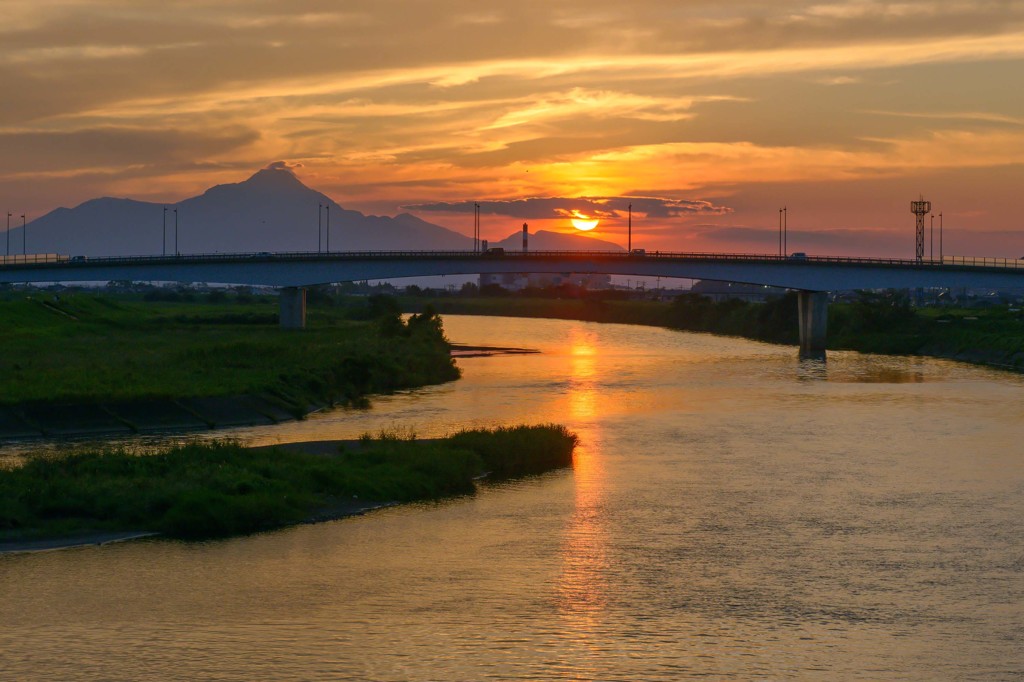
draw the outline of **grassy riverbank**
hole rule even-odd
[[[336,454],[325,456],[274,448],[247,449],[237,444],[189,445],[153,455],[137,455],[124,451],[90,452],[31,458],[21,467],[0,471],[0,542],[116,531],[155,531],[174,538],[197,539],[244,534],[351,512],[368,504],[436,499],[474,492],[476,478],[488,472],[493,479],[523,476],[570,465],[577,438],[563,427],[550,425],[465,431],[443,439],[419,441],[391,436],[365,437],[357,444],[339,447]]]
[[[1020,311],[1003,306],[975,309],[944,307],[914,308],[907,297],[896,294],[864,294],[856,302],[831,304],[829,308],[828,345],[829,349],[892,354],[923,355],[1024,370],[1024,319]],[[418,310],[427,305],[443,314],[467,314],[568,319],[614,323],[637,324],[744,337],[762,341],[794,345],[798,344],[798,321],[796,297],[793,293],[765,303],[752,303],[736,300],[718,302],[693,294],[683,294],[670,302],[603,299],[596,297],[570,298],[474,297],[402,298],[401,303],[405,310]]]
[[[297,331],[279,329],[275,297],[208,297],[202,301],[145,301],[140,297],[79,293],[59,296],[37,293],[30,295],[8,294],[0,303],[0,325],[5,331],[3,351],[0,355],[0,405],[13,409],[30,422],[35,414],[46,415],[53,405],[92,406],[199,398],[254,396],[296,417],[316,405],[359,402],[369,394],[448,381],[459,377],[438,317],[428,313],[403,322],[394,311],[365,298],[346,309],[327,307],[310,309],[308,329]]]

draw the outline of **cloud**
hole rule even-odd
[[[1024,58],[1024,3],[1007,0],[686,0],[565,0],[555,3],[510,3],[497,0],[347,0],[344,4],[315,0],[201,0],[164,4],[132,0],[5,0],[0,45],[0,91],[9,94],[0,110],[0,173],[7,183],[35,178],[43,205],[65,202],[71,176],[89,177],[88,192],[128,191],[126,172],[144,179],[131,189],[196,191],[225,179],[229,168],[252,170],[272,158],[304,163],[304,174],[348,203],[371,202],[380,210],[476,197],[522,197],[523,205],[493,205],[493,210],[555,218],[572,212],[623,217],[630,200],[636,213],[671,221],[675,228],[687,216],[728,214],[725,206],[665,198],[689,195],[715,197],[751,185],[825,180],[848,183],[864,178],[914,179],[941,166],[998,168],[1023,157],[1024,133],[1018,130],[1024,95],[1015,87]]]
[[[477,204],[483,213],[527,219],[551,219],[583,215],[592,218],[621,218],[627,214],[631,205],[634,213],[657,218],[676,218],[703,215],[724,215],[732,212],[732,208],[715,205],[707,201],[649,197],[618,196],[614,197],[536,197],[521,199],[472,202],[468,201],[407,205],[403,209],[415,211],[453,213],[472,213]]]
[[[293,171],[304,167],[304,164],[300,163],[294,163],[286,161],[275,161],[264,167],[264,170],[284,170],[295,173]]]
[[[157,128],[136,128],[106,126],[65,131],[0,131],[0,146],[5,152],[0,158],[0,173],[20,174],[34,172],[54,172],[67,173],[85,169],[122,169],[129,166],[144,166],[156,163],[172,164],[194,161],[198,158],[235,151],[258,140],[260,136],[257,131],[241,128],[197,131]]]
[[[828,77],[818,79],[817,82],[824,85],[834,86],[858,84],[862,82],[862,78],[845,75],[840,76]]]

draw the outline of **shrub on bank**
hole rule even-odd
[[[501,478],[535,473],[570,464],[577,437],[558,425],[465,431],[445,439],[422,441],[390,437],[364,438],[358,445],[342,448],[336,456],[319,456],[275,449],[247,449],[236,443],[191,444],[148,456],[120,450],[39,456],[14,469],[0,471],[0,539],[25,539],[97,531],[156,531],[175,538],[196,539],[245,534],[301,522],[322,510],[358,500],[392,502],[435,499],[474,492],[474,479],[488,471]]]
[[[561,467],[570,466],[574,449],[578,442],[578,437],[559,424],[540,426],[520,426],[465,430],[451,436],[445,441],[454,446],[471,450],[479,456],[485,469],[492,478],[500,479],[535,474]]]

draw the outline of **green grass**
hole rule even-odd
[[[311,309],[307,330],[283,330],[278,327],[276,300],[255,298],[249,303],[148,302],[128,296],[78,294],[55,298],[51,295],[9,296],[0,301],[0,324],[5,331],[3,351],[0,355],[0,404],[113,402],[152,399],[247,395],[270,395],[301,412],[308,404],[354,401],[368,394],[447,381],[459,377],[439,324],[404,325],[394,315],[366,321],[349,320],[345,310]]]
[[[193,444],[145,457],[124,451],[88,452],[33,457],[20,467],[0,471],[0,540],[37,539],[103,531],[156,531],[175,538],[198,539],[244,534],[301,522],[320,511],[354,500],[407,502],[473,493],[475,478],[488,471],[503,477],[533,474],[570,464],[577,437],[558,425],[461,432],[444,440],[418,441],[394,437],[364,438],[358,447],[342,448],[337,456],[306,455],[280,450],[250,450],[233,443]]]

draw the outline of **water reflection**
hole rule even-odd
[[[891,384],[925,383],[925,367],[921,358],[908,358],[868,356],[857,354],[849,354],[840,368],[829,380],[847,383],[868,383]]]
[[[604,504],[606,474],[603,455],[599,445],[600,437],[599,428],[594,423],[599,414],[597,385],[605,383],[599,373],[600,356],[592,333],[580,328],[573,328],[569,335],[570,352],[569,401],[573,427],[582,440],[574,456],[574,509],[567,526],[561,548],[561,569],[557,592],[559,612],[574,640],[585,642],[602,621],[601,615],[607,605],[608,542]]]
[[[608,542],[605,516],[602,512],[605,494],[605,468],[600,450],[595,445],[595,433],[590,430],[579,434],[582,439],[574,458],[574,510],[567,526],[561,549],[562,567],[558,585],[558,602],[561,615],[576,632],[585,633],[594,626],[596,617],[607,605]]]
[[[849,352],[835,355],[829,364],[823,360],[800,358],[798,362],[796,376],[799,381],[826,381],[838,383],[890,384],[925,383],[925,361],[921,358],[906,358],[864,355]],[[931,374],[934,380],[934,366],[931,366]]]
[[[798,361],[796,378],[801,381],[825,381],[829,379],[828,370],[828,365],[824,359],[816,359],[800,357]]]
[[[569,413],[575,419],[592,419],[598,415],[597,398],[597,353],[591,334],[579,328],[573,328],[569,334],[570,352],[569,375]]]

